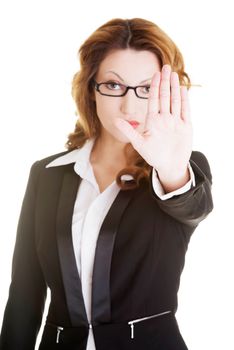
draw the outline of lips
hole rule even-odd
[[[134,120],[130,121],[127,122],[134,128],[137,128],[140,123]]]

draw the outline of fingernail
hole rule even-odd
[[[167,64],[163,66],[163,70],[168,72],[171,71],[171,66]]]

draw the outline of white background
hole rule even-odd
[[[201,84],[202,88],[193,88],[190,92],[194,130],[194,150],[200,150],[206,155],[210,163],[213,175],[214,212],[197,228],[191,240],[186,257],[186,265],[182,275],[177,316],[181,331],[190,350],[207,350],[234,349],[233,332],[234,291],[233,274],[233,186],[233,118],[234,81],[233,66],[233,12],[231,8],[231,1],[140,1],[104,0],[94,1],[62,0],[50,1],[2,0],[0,4],[0,134],[1,149],[0,158],[1,169],[0,194],[1,229],[0,234],[0,324],[7,298],[10,280],[11,262],[15,239],[16,227],[30,167],[34,161],[63,150],[69,132],[73,131],[76,119],[75,107],[70,94],[72,77],[79,67],[77,56],[78,48],[83,42],[98,26],[115,17],[127,18],[140,17],[151,20],[160,26],[176,43],[182,52],[185,60],[185,67],[194,84]]]

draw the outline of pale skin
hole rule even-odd
[[[113,73],[109,73],[109,68],[120,76],[126,79],[126,85],[136,86],[144,79],[151,77],[150,95],[148,100],[137,99],[133,90],[129,90],[126,96],[115,98],[96,94],[97,112],[102,125],[102,134],[94,147],[90,158],[100,189],[104,190],[114,179],[118,171],[125,166],[125,160],[123,154],[123,148],[129,141],[136,150],[150,165],[156,169],[161,183],[166,193],[177,189],[188,183],[189,177],[188,165],[192,149],[192,127],[187,88],[180,85],[177,73],[171,71],[170,65],[164,65],[161,70],[158,60],[152,53],[145,51],[136,52],[135,50],[127,49],[112,53],[101,65],[97,77],[97,81],[119,80]],[[135,129],[127,122],[133,119],[139,121],[140,125]],[[107,174],[103,180],[103,173]]]

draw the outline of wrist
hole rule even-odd
[[[187,165],[186,168],[182,169],[162,171],[157,171],[160,182],[164,189],[165,193],[171,192],[176,190],[184,186],[190,179],[190,175],[189,170]]]

